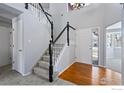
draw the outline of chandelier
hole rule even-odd
[[[90,5],[90,3],[68,3],[68,6],[70,10],[73,10],[82,8],[86,6]]]

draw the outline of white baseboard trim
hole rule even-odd
[[[84,64],[91,65],[93,65],[91,63],[87,63],[80,61],[76,59],[75,63],[76,62]]]
[[[97,65],[100,67],[106,68],[108,67],[101,65]]]
[[[22,76],[27,76],[31,74],[33,72],[31,71],[29,72],[24,74],[23,72]]]
[[[80,59],[75,59],[75,62],[83,63],[86,64],[94,66],[93,65],[92,63],[86,63],[82,61],[78,60]],[[107,67],[102,65],[98,65],[98,67],[100,67],[107,68]]]

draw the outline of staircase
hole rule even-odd
[[[47,49],[41,58],[33,69],[34,74],[42,78],[43,79],[47,80],[48,82],[49,78],[49,62],[50,60],[49,49]],[[53,48],[53,50],[56,50],[56,54],[54,55],[53,60],[55,60],[56,61],[61,52],[62,49],[64,45],[62,44],[55,44]],[[53,79],[57,78],[57,73],[54,73],[53,77],[55,78]]]
[[[55,68],[55,64],[56,64],[58,60],[57,59],[62,56],[58,56],[61,54],[61,51],[66,43],[67,43],[69,47],[69,33],[70,29],[69,31],[70,28],[74,30],[76,29],[69,25],[69,22],[67,22],[67,24],[64,28],[54,40],[53,35],[53,20],[52,22],[50,18],[53,16],[51,15],[47,12],[44,9],[41,4],[42,3],[25,3],[25,8],[28,9],[31,7],[33,7],[35,11],[34,11],[39,18],[41,13],[38,13],[42,11],[46,17],[46,18],[48,21],[51,27],[51,33],[50,31],[51,37],[51,41],[50,39],[49,47],[45,52],[41,58],[34,67],[33,70],[34,74],[36,74],[36,75],[41,77],[42,78],[51,81],[49,82],[53,82],[53,78],[55,80],[57,76],[57,74],[54,69]],[[64,33],[64,31],[67,35],[66,39],[64,36],[64,42],[60,42],[62,38],[62,36]]]

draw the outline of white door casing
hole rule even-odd
[[[122,31],[122,35],[121,33],[122,37],[122,43],[121,46],[122,44],[121,48],[121,52],[122,50],[121,55],[121,61],[122,59],[121,64],[121,72],[122,78],[121,76],[122,82],[121,82],[123,86],[124,84],[124,4],[122,4],[122,9],[123,7],[122,12],[122,16],[121,20],[122,24],[122,29],[121,27]]]
[[[91,41],[92,39],[91,34],[92,36],[91,32],[92,34],[92,29],[97,28],[99,29],[98,32],[99,35],[100,33],[100,27],[92,27],[90,28],[80,29],[76,31],[76,60],[80,62],[88,64],[92,64],[92,54],[91,56],[92,50],[92,45]],[[101,47],[98,48],[99,52],[98,55],[100,52],[99,48]],[[100,47],[100,42],[99,45]]]

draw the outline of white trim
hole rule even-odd
[[[76,61],[74,62],[77,62],[90,65],[95,66],[91,63],[83,63],[85,62],[78,60],[80,59],[75,59]],[[106,68],[106,66],[100,65],[101,64],[97,65],[97,67],[101,67]]]
[[[91,34],[89,35],[92,35],[92,29],[98,28],[98,35],[99,33],[98,40],[98,67],[101,63],[103,58],[102,57],[104,56],[101,56],[101,51],[102,53],[101,48],[103,47],[100,42],[101,40],[102,35],[101,32],[101,27],[99,26],[90,26],[92,27],[81,28],[77,30],[77,32],[83,29],[90,29],[91,33],[90,31]],[[91,59],[89,60],[91,61],[90,64],[92,64],[92,48],[91,50],[90,53],[91,51],[90,55]],[[79,62],[83,62],[83,61],[79,59],[75,59],[79,61]],[[90,38],[91,42],[91,46],[92,44],[92,38]],[[78,42],[77,39],[76,42]]]
[[[107,31],[109,33],[109,30],[108,29],[106,29],[108,26],[104,27],[104,31],[103,30],[104,38],[103,38],[103,42],[104,42],[103,48],[104,48],[104,67],[107,68],[119,73],[121,72],[116,71],[111,68],[107,66],[107,61],[106,61],[106,57],[108,56],[106,55],[106,49],[108,48],[106,47],[106,43],[108,43],[106,42],[106,34],[107,34]],[[121,38],[124,35],[122,34],[122,26],[121,26],[120,31],[116,31],[116,32],[120,32],[121,33]],[[122,49],[122,44],[124,43],[121,41],[121,49]],[[109,25],[110,26],[115,24],[119,22],[113,23],[111,25]],[[122,57],[121,57],[121,64],[123,60],[122,60]],[[113,30],[115,29],[118,30],[118,28],[117,29],[116,28],[112,29]],[[122,50],[121,50],[121,56],[122,56]],[[121,21],[118,21],[121,22],[122,25],[122,22]],[[110,29],[111,30],[111,29]],[[114,31],[115,32],[115,31]]]
[[[93,47],[92,42],[92,34],[93,30],[92,29],[98,29],[98,65],[96,66],[99,66],[101,61],[100,58],[102,57],[100,55],[101,51],[100,50],[101,46],[100,42],[101,38],[100,40],[101,36],[100,31],[101,30],[99,26],[97,27],[92,27],[91,29],[91,47]],[[91,61],[92,63],[90,64],[93,64],[92,59],[93,61],[92,54],[93,50],[91,48]]]
[[[82,61],[76,61],[76,62],[84,64],[90,65],[94,66],[93,65],[92,63],[85,63]]]
[[[23,76],[27,76],[33,73],[32,72],[32,71],[29,72],[24,74],[23,72],[22,75]]]

